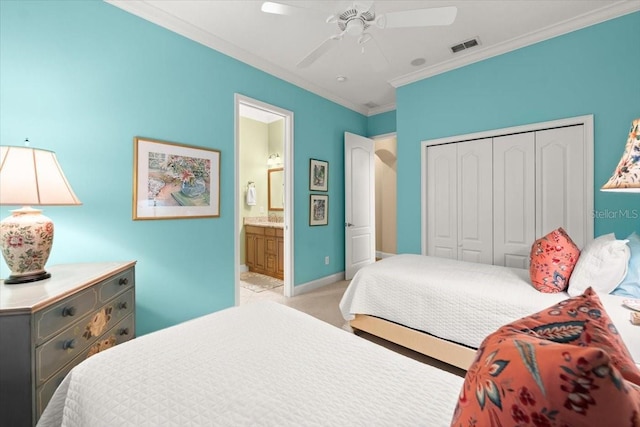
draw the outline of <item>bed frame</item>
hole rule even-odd
[[[475,357],[476,350],[459,344],[454,343],[408,327],[376,317],[362,314],[356,314],[354,319],[350,321],[350,325],[353,329],[365,332],[379,337],[391,342],[465,370],[469,368]]]

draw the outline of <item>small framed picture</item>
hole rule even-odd
[[[314,159],[310,159],[310,180],[309,185],[310,191],[328,191],[328,169],[329,165],[327,161],[325,161]]]
[[[309,225],[311,226],[328,225],[328,195],[310,194],[310,214]]]
[[[198,218],[214,218],[220,216],[220,151],[218,150],[140,137],[134,137],[134,148],[133,219],[138,220]]]

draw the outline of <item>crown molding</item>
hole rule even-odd
[[[568,33],[640,10],[640,0],[623,0],[613,4],[559,23],[495,45],[470,52],[464,55],[387,81],[396,88],[430,77],[450,71],[458,68],[512,51],[546,40]]]
[[[371,116],[387,112],[392,111],[396,109],[396,103],[390,103],[392,104],[388,104],[369,109],[367,115],[367,116]]]
[[[345,107],[366,116],[370,111],[365,107],[339,97],[308,81],[268,61],[259,58],[245,50],[241,49],[225,40],[215,36],[164,11],[143,0],[103,0],[107,3],[201,44],[267,73]]]

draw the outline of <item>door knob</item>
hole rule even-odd
[[[351,227],[355,224],[349,223],[348,222],[344,224],[346,225],[344,226],[349,227]]]

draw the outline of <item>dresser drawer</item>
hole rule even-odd
[[[90,288],[67,298],[37,313],[34,318],[35,330],[35,344],[39,345],[52,336],[58,333],[79,319],[95,310],[99,307],[98,300],[98,294],[95,288]]]
[[[39,418],[57,388],[72,369],[90,356],[106,349],[122,343],[134,338],[135,332],[135,320],[132,313],[124,319],[102,336],[85,352],[78,355],[75,359],[37,389],[36,398],[36,404],[37,418]]]
[[[134,271],[132,267],[111,278],[98,285],[99,293],[100,303],[105,303],[113,297],[118,294],[134,287]]]
[[[36,348],[36,386],[45,382],[57,371],[87,349],[91,345],[95,342],[98,336],[134,311],[134,288],[115,298],[96,312],[85,317],[42,345]]]
[[[266,236],[275,236],[276,234],[276,229],[274,228],[265,228],[264,231]]]

